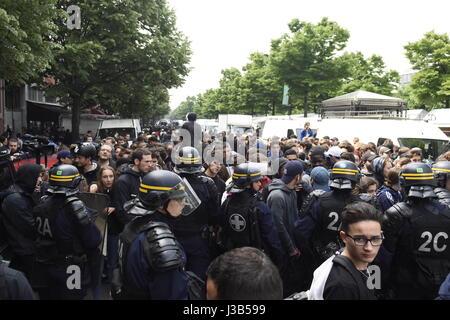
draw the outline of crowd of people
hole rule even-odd
[[[0,293],[0,298],[21,299],[84,299],[90,293],[93,299],[102,299],[101,286],[107,284],[113,299],[228,299],[260,300],[291,299],[359,300],[366,299],[450,299],[450,150],[431,163],[423,160],[421,149],[395,146],[389,139],[379,146],[369,141],[341,141],[336,137],[317,137],[306,125],[300,136],[274,137],[266,141],[259,137],[258,132],[239,135],[224,132],[214,135],[201,131],[192,113],[180,131],[161,130],[140,133],[134,141],[129,137],[108,137],[100,141],[88,133],[82,143],[70,145],[58,140],[57,161],[50,169],[33,163],[20,166],[11,183],[0,192],[0,234],[7,245],[9,267],[2,263],[3,282],[6,293]],[[95,211],[92,204],[81,200],[80,194],[107,195],[108,203]],[[13,156],[19,152],[17,138],[3,141]],[[106,216],[106,227],[102,230],[97,222]]]

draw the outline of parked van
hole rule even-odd
[[[298,137],[300,137],[300,133],[304,126],[306,122],[310,122],[310,127],[315,133],[318,127],[318,123],[317,118],[305,118],[301,118],[293,119],[262,119],[254,122],[254,126],[262,131],[261,136],[262,139],[268,139],[274,136],[283,137],[288,137],[294,134]]]
[[[377,146],[382,144],[385,139],[391,139],[396,146],[413,148],[416,147],[422,148],[425,159],[434,160],[440,155],[449,149],[450,139],[436,126],[423,120],[395,119],[377,119],[345,118],[343,119],[323,119],[318,121],[318,128],[317,137],[322,138],[323,136],[336,137],[341,141],[346,140],[352,143],[354,138],[358,137],[361,143],[374,142]]]
[[[112,120],[103,120],[98,130],[97,134],[97,138],[103,139],[107,137],[113,137],[117,138],[117,137],[121,136],[125,137],[126,134],[130,134],[131,139],[136,139],[140,131],[141,133],[141,128],[140,124],[139,119],[114,119]]]

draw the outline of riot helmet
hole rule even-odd
[[[432,166],[432,170],[435,176],[437,184],[441,187],[445,189],[447,181],[450,177],[450,161],[439,161]]]
[[[52,194],[63,194],[67,196],[73,195],[79,192],[78,187],[82,179],[81,175],[76,167],[72,165],[63,164],[55,167],[50,170],[49,185],[50,183],[50,187],[46,191]]]
[[[185,204],[182,215],[188,215],[198,207],[201,202],[185,178],[183,179],[175,173],[165,170],[158,170],[145,174],[139,187],[139,199],[146,209],[155,210],[162,206],[165,210],[169,204],[170,200],[184,200]]]
[[[248,186],[252,183],[261,180],[263,177],[260,168],[255,165],[257,164],[251,163],[244,163],[237,166],[232,176],[232,182],[229,187],[229,192],[233,193],[237,193],[242,191]]]
[[[360,180],[361,176],[360,170],[358,168],[355,163],[346,160],[342,160],[335,163],[331,171],[330,178],[329,187],[340,190],[352,190],[355,186]]]
[[[400,174],[400,184],[405,190],[408,197],[423,198],[431,198],[436,197],[434,192],[434,188],[436,185],[436,180],[434,176],[433,171],[431,167],[424,163],[413,162],[406,165]]]
[[[200,173],[204,171],[199,153],[196,148],[187,146],[182,148],[179,150],[175,160],[175,166],[174,171],[178,174],[182,173],[191,174],[195,174]]]

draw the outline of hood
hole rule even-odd
[[[268,186],[268,191],[271,192],[274,190],[281,190],[287,192],[291,193],[290,192],[294,191],[294,189],[289,189],[284,182],[280,179],[275,179],[271,181]]]
[[[19,169],[17,173],[16,182],[16,184],[20,186],[23,190],[31,194],[34,190],[39,176],[41,171],[41,166],[37,164],[23,164]]]

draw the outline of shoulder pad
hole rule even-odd
[[[395,204],[387,210],[383,216],[383,225],[382,229],[389,233],[397,234],[400,230],[403,224],[404,218],[408,219],[412,214],[412,209],[408,204],[404,202],[399,203]]]
[[[312,205],[316,200],[324,194],[326,193],[325,191],[321,190],[315,190],[309,194],[303,203],[299,214],[300,218],[302,218],[310,214],[309,213],[309,212]]]
[[[147,224],[146,228],[146,235],[144,243],[144,251],[150,265],[155,271],[160,272],[176,269],[183,266],[184,264],[182,256],[182,251],[177,242],[174,235],[166,223],[152,221]]]
[[[68,208],[68,209],[76,218],[76,219],[80,225],[85,226],[89,224],[90,223],[90,219],[88,211],[86,207],[82,201],[76,197],[71,196],[67,198],[64,203],[64,206]]]

